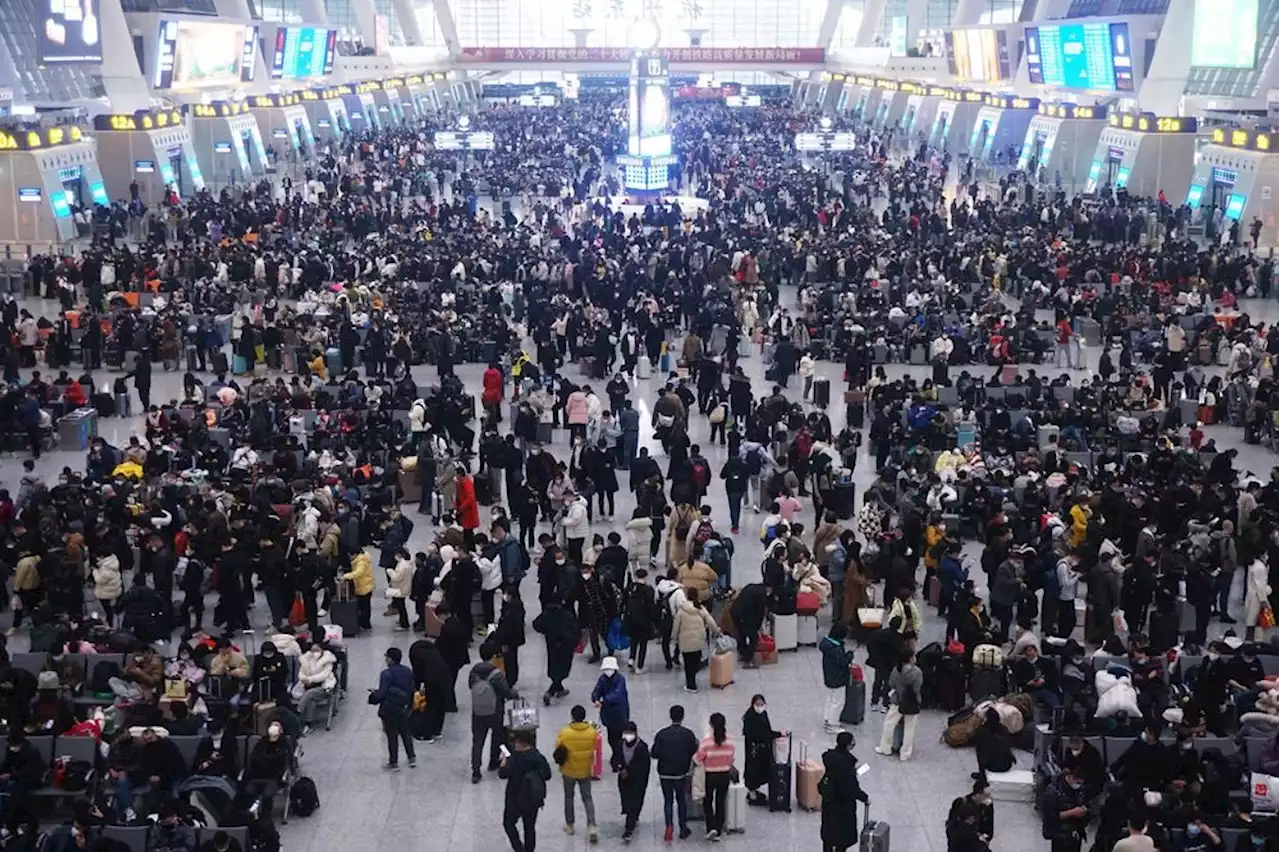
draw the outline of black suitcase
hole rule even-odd
[[[218,351],[214,353],[211,364],[212,370],[215,374],[226,374],[230,372],[229,368],[228,359],[226,353],[222,351]]]
[[[865,403],[849,403],[846,407],[846,416],[847,424],[850,428],[859,429],[864,428],[865,412]]]
[[[966,706],[965,682],[962,659],[955,655],[946,655],[938,665],[934,675],[932,695],[936,707],[947,712],[954,712]]]
[[[970,674],[969,689],[969,696],[975,700],[982,700],[1005,695],[1004,672],[1003,668],[990,669],[986,668],[974,668]]]
[[[116,415],[116,406],[114,396],[108,393],[94,393],[91,398],[91,404],[98,412],[100,417],[112,417]]]
[[[778,762],[773,754],[770,754],[771,762],[771,768],[768,785],[768,804],[770,812],[788,812],[792,810],[791,804],[792,778],[792,757],[791,738],[788,734],[787,740],[788,748],[786,762]]]
[[[348,584],[340,581],[338,594],[331,600],[329,609],[328,622],[341,628],[344,636],[356,636],[360,634],[357,604],[356,598],[349,592]]]
[[[492,488],[492,483],[487,473],[480,473],[474,479],[474,489],[477,502],[481,505],[490,505],[494,502]]]
[[[853,680],[845,688],[844,704],[840,716],[840,722],[855,725],[860,724],[864,721],[867,703],[866,686],[865,681]]]
[[[813,404],[820,408],[826,408],[830,402],[830,381],[824,378],[815,379],[812,390]]]

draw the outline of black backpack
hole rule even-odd
[[[303,817],[307,817],[313,814],[320,806],[320,801],[315,783],[311,778],[304,776],[294,782],[290,789],[290,812]]]
[[[113,693],[109,682],[111,678],[120,677],[121,671],[119,663],[114,661],[101,661],[94,664],[91,675],[89,688],[92,693]]]
[[[524,773],[521,783],[521,804],[528,809],[540,809],[545,802],[547,791],[546,782],[538,768],[531,768]]]

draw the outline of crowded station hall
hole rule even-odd
[[[844,852],[1276,852],[1280,826],[1277,463],[1277,4],[1259,0],[189,0],[2,1],[0,9],[0,362],[0,852],[303,852],[727,846]]]

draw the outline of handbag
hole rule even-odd
[[[187,698],[189,685],[185,680],[180,678],[171,678],[165,680],[164,693],[165,700],[176,700],[185,701]]]
[[[692,792],[691,797],[696,800],[704,799],[706,793],[706,771],[704,766],[699,763],[695,763],[692,776]]]
[[[616,617],[610,620],[606,636],[606,641],[609,647],[615,650],[627,650],[630,646],[630,638],[623,632],[621,620]]]
[[[1277,623],[1274,612],[1269,603],[1264,603],[1259,612],[1257,622],[1257,626],[1262,629],[1269,629],[1275,627]]]
[[[291,626],[300,626],[307,623],[307,619],[304,602],[301,595],[296,595],[289,612],[288,621]]]

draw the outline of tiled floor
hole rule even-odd
[[[286,852],[329,852],[370,847],[465,852],[508,848],[501,826],[502,785],[490,775],[477,787],[469,783],[470,730],[465,690],[459,692],[464,712],[449,718],[442,743],[419,746],[419,767],[393,774],[383,771],[384,742],[374,710],[364,702],[365,688],[374,686],[384,650],[394,644],[406,649],[414,638],[392,633],[390,621],[375,614],[375,633],[351,641],[351,692],[331,732],[319,731],[304,741],[303,771],[317,782],[322,806],[312,818],[295,820],[282,830]],[[666,672],[660,663],[644,675],[627,677],[634,719],[646,739],[666,723],[668,706],[682,703],[695,730],[701,731],[710,712],[724,712],[735,736],[754,692],[767,696],[774,726],[790,729],[816,756],[832,744],[821,725],[823,695],[819,654],[812,648],[782,655],[779,665],[738,672],[736,682],[726,690],[684,694],[679,672]],[[946,847],[944,823],[951,800],[968,791],[974,762],[972,750],[953,751],[940,741],[944,714],[926,711],[918,726],[914,758],[907,764],[872,753],[884,716],[872,712],[856,730],[858,756],[872,766],[863,779],[875,818],[891,823],[894,852],[943,852]],[[727,838],[728,846],[767,843],[776,848],[817,847],[820,817],[811,813],[772,814],[751,808],[745,836]],[[1037,818],[1029,804],[997,804],[995,851],[1043,849]],[[586,702],[598,671],[579,657],[567,686],[573,694],[563,704],[542,710],[541,729],[545,753],[573,703]],[[539,825],[541,850],[582,848],[588,843],[583,831],[573,838],[562,834],[562,786],[553,782]],[[622,829],[617,790],[611,776],[598,784],[595,793],[603,846],[618,847]],[[521,657],[522,691],[535,700],[545,687],[545,651],[539,635],[531,631]],[[1240,445],[1239,468],[1266,476],[1275,458],[1264,448],[1240,444],[1240,431],[1218,426],[1207,431],[1223,447]],[[734,562],[735,585],[758,579],[762,548],[746,518]],[[662,847],[661,795],[653,783],[633,848],[644,850]],[[84,455],[60,450],[42,457],[38,470],[52,478],[65,465],[81,468]],[[115,444],[124,443],[142,421],[102,420],[99,433]],[[156,373],[153,398],[164,401],[180,394],[180,374]],[[419,550],[433,535],[428,518],[415,514],[411,550]],[[725,450],[706,445],[706,418],[695,418],[693,437],[701,440],[717,471]],[[634,398],[647,420],[647,405],[659,383],[657,378],[638,383]],[[537,612],[536,579],[530,573],[523,590],[531,621]],[[15,487],[21,473],[15,461],[4,461],[0,487]],[[759,356],[743,361],[759,392],[766,388]],[[841,366],[822,362],[819,373],[832,380],[833,396],[839,399]],[[940,638],[943,626],[926,606],[925,643]],[[856,473],[858,496],[873,478],[872,463],[864,457]],[[458,373],[477,394],[481,365],[466,365]],[[635,500],[620,492],[617,517],[628,518]],[[923,378],[928,368],[892,366],[891,378],[909,371]],[[837,432],[845,424],[842,404],[829,409]],[[566,433],[556,433],[555,453],[567,458]],[[722,515],[727,513],[718,485],[709,500]],[[416,368],[419,379],[434,377],[434,368]],[[802,519],[811,532],[814,521],[809,507]],[[597,522],[592,531],[606,534],[610,526]],[[48,303],[34,303],[47,314],[55,309]],[[1029,769],[1030,755],[1021,755],[1019,764]],[[800,394],[796,379],[789,395]],[[1097,350],[1086,353],[1096,365]],[[585,824],[579,805],[578,827]]]

